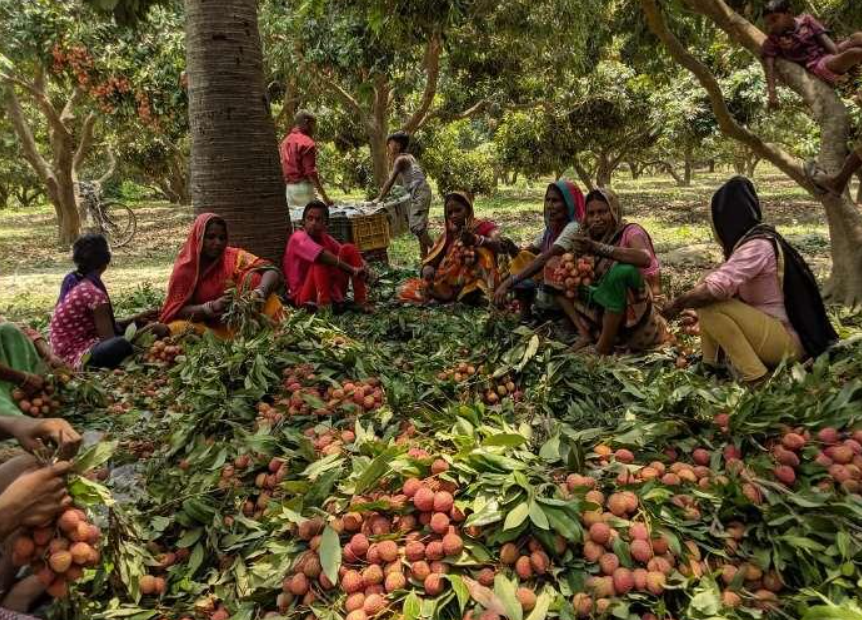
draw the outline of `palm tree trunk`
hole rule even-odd
[[[191,195],[196,213],[215,212],[228,222],[231,245],[242,247],[255,254],[280,262],[290,226],[275,130],[265,90],[261,45],[258,28],[256,0],[186,0],[186,39],[190,129],[192,138],[191,153]]]

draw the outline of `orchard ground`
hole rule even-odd
[[[680,188],[668,177],[642,177],[636,181],[621,173],[615,177],[615,187],[621,197],[627,219],[643,224],[652,235],[665,267],[665,286],[668,293],[676,293],[721,258],[713,239],[709,222],[709,201],[714,190],[733,173],[724,172],[696,174],[691,187]],[[69,252],[57,246],[53,211],[47,204],[37,208],[0,211],[0,313],[14,319],[43,324],[55,300],[63,275],[70,269]],[[132,296],[158,298],[164,291],[175,255],[186,235],[193,216],[191,207],[178,207],[164,202],[128,201],[138,214],[138,233],[128,247],[117,250],[105,280],[116,300]],[[829,271],[829,238],[823,209],[798,187],[778,172],[764,167],[755,179],[768,223],[774,224],[806,256],[819,278],[825,278]],[[496,221],[505,233],[520,243],[529,242],[542,228],[541,207],[547,179],[529,184],[501,188],[494,197],[480,197],[476,202],[476,215]],[[390,261],[394,266],[413,267],[418,261],[418,245],[412,236],[404,235],[394,240],[390,250]],[[432,233],[435,237],[441,231],[442,205],[438,194],[432,207]],[[360,198],[336,193],[334,199]]]

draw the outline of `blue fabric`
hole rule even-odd
[[[133,346],[126,338],[118,336],[98,343],[90,350],[89,357],[86,362],[86,366],[96,368],[105,368],[110,369],[117,368],[125,359],[133,354],[134,350]]]

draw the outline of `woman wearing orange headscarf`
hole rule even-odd
[[[421,277],[406,281],[398,294],[402,301],[421,303],[431,300],[442,302],[462,301],[474,304],[484,298],[489,299],[498,283],[497,256],[499,249],[499,230],[493,221],[475,219],[472,202],[466,194],[459,192],[451,192],[445,198],[445,231],[437,240],[422,263]]]
[[[192,329],[200,334],[210,328],[219,338],[230,338],[234,332],[220,321],[227,308],[228,300],[225,292],[232,286],[244,291],[253,290],[263,303],[261,313],[276,320],[282,317],[282,305],[273,292],[281,281],[281,274],[271,263],[239,248],[229,246],[226,221],[211,212],[198,215],[175,263],[168,287],[167,298],[160,317],[161,322],[167,324],[173,334]]]

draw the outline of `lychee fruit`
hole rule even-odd
[[[456,556],[461,554],[464,546],[461,537],[456,534],[447,534],[442,538],[443,551],[446,556]]]
[[[604,523],[594,523],[589,530],[590,539],[597,544],[604,545],[610,540],[610,527]]]
[[[444,491],[439,491],[434,494],[433,510],[437,512],[448,513],[452,508],[454,504],[454,499],[451,493]]]
[[[515,564],[515,570],[520,579],[525,580],[532,578],[533,574],[533,571],[529,556],[520,556]]]
[[[531,589],[524,587],[518,587],[516,594],[518,599],[522,607],[523,611],[528,612],[532,610],[535,607],[537,599],[536,595]]]
[[[649,541],[642,539],[635,539],[630,544],[630,553],[632,558],[639,563],[647,563],[653,556],[653,549]]]
[[[423,512],[427,512],[433,510],[435,493],[429,488],[424,486],[417,490],[413,497],[414,506],[419,510]]]

